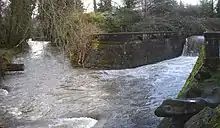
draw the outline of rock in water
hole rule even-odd
[[[8,95],[8,91],[3,89],[0,89],[0,97],[3,97]]]
[[[210,121],[215,114],[216,114],[216,110],[214,109],[212,109],[208,107],[206,107],[206,108],[202,110],[202,111],[195,115],[189,120],[186,122],[184,128],[207,128],[208,124],[209,126]]]
[[[205,98],[193,98],[191,99],[169,99],[164,101],[161,106],[158,107],[155,111],[155,115],[159,117],[173,117],[188,116],[192,116],[198,113],[206,107],[208,106],[211,107],[215,107],[220,103],[217,101],[215,101],[211,99]]]

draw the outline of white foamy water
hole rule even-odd
[[[0,89],[0,97],[3,97],[7,96],[9,92],[8,91],[4,89]]]
[[[17,128],[93,128],[97,122],[98,121],[91,118],[83,117],[79,117],[81,118],[63,118],[53,119],[45,121],[30,122],[28,123],[24,126],[17,126]]]
[[[99,121],[90,118],[82,117],[80,118],[67,118],[55,120],[54,119],[53,124],[49,124],[49,128],[72,128],[74,126],[76,128],[91,128],[95,126],[95,124]]]

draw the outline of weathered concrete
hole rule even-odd
[[[220,36],[220,32],[205,32],[204,35],[206,43],[205,50],[206,54],[206,58],[215,57],[219,57],[219,44]]]
[[[114,38],[115,36],[111,34],[110,36],[103,38],[97,42],[94,43],[95,45],[90,53],[87,57],[84,66],[88,68],[107,69],[115,69],[134,68],[136,67],[154,63],[168,59],[174,58],[180,56],[182,53],[185,41],[185,38],[179,38],[178,35],[173,34],[175,33],[170,33],[166,35],[158,33],[156,34],[146,34],[148,35],[136,34],[135,36],[127,35],[122,35],[123,38],[119,38],[118,35]],[[110,39],[114,41],[112,42],[106,40],[111,40]]]

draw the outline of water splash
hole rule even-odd
[[[85,117],[81,117],[79,118],[67,118],[59,119],[52,121],[52,124],[49,124],[48,127],[51,128],[70,128],[74,126],[76,128],[91,128],[95,126],[95,124],[99,121],[89,118]]]
[[[190,37],[186,39],[186,43],[185,43],[182,55],[185,56],[198,56],[200,52],[200,50],[205,41],[204,36],[194,36]]]
[[[0,97],[3,97],[7,96],[9,92],[8,91],[4,89],[0,89]]]

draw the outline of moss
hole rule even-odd
[[[124,45],[122,44],[126,42],[111,41],[101,41],[100,44],[114,45]]]
[[[122,45],[123,43],[124,42],[110,41],[101,41],[101,43],[98,39],[94,39],[93,41],[92,39],[92,48],[94,49],[98,49],[100,45],[103,45],[101,44],[106,45]]]
[[[180,93],[179,92],[178,98],[186,98],[187,93],[186,92],[187,90],[189,94],[190,92],[190,96],[197,97],[201,94],[197,94],[195,93],[197,92],[192,90],[197,90],[201,89],[205,86],[207,86],[212,85],[217,86],[215,85],[220,86],[220,69],[213,71],[205,67],[202,67],[204,63],[205,57],[205,50],[204,46],[203,46],[199,57],[193,69],[184,86]],[[220,128],[220,104],[216,109],[217,113],[213,116],[211,120],[210,119],[208,125],[205,126],[205,128]],[[211,74],[211,77],[205,80],[195,79],[196,78],[195,75],[199,72],[197,71],[202,71],[200,70],[206,71]],[[163,120],[163,122],[161,122],[161,125],[168,122],[167,120]],[[165,127],[167,126],[166,124]]]
[[[103,66],[108,64],[108,61],[103,59],[101,59],[100,61],[99,59],[98,65]]]
[[[178,98],[185,98],[186,96],[186,90],[190,88],[190,89],[195,88],[202,88],[204,86],[212,84],[220,86],[220,72],[219,70],[213,71],[214,72],[209,71],[211,74],[211,78],[205,80],[197,81],[194,77],[198,71],[199,71],[201,66],[203,65],[205,58],[205,51],[204,46],[201,51],[200,55],[192,71],[183,88],[181,92],[179,93]],[[210,122],[206,128],[220,128],[220,107],[219,105],[216,109],[217,113],[210,121]]]
[[[113,65],[114,63],[115,56],[111,53],[107,53],[102,56],[100,58],[98,62],[98,65],[103,66],[109,65]]]
[[[190,88],[200,88],[206,85],[213,84],[220,85],[220,72],[219,70],[213,71],[215,72],[211,71],[207,71],[211,73],[211,78],[205,80],[201,80],[197,81],[194,76],[196,75],[201,68],[202,64],[203,65],[205,58],[205,50],[204,46],[203,46],[199,57],[192,71],[183,88],[180,93],[179,92],[178,98],[185,98],[186,94],[186,90]],[[206,70],[208,70],[207,68]]]
[[[100,44],[99,40],[98,39],[94,39],[93,41],[92,39],[92,48],[94,49],[98,49],[98,48]]]
[[[207,128],[220,128],[220,106],[219,106],[215,109],[217,113],[216,112],[215,116],[211,117],[213,118],[211,119],[209,124]]]
[[[205,49],[203,45],[201,52],[200,51],[200,55],[192,71],[185,84],[183,88],[180,93],[179,92],[178,98],[183,98],[185,97],[185,93],[186,91],[189,87],[192,88],[196,86],[198,86],[198,81],[194,79],[194,77],[204,62],[205,56]]]

